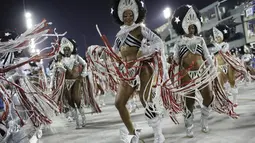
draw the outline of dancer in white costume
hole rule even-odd
[[[226,42],[228,39],[230,35],[230,30],[228,26],[226,25],[217,25],[217,26],[213,28],[213,33],[214,41],[212,42],[214,46],[214,47],[212,51],[214,55],[217,65],[218,69],[220,82],[223,88],[224,88],[226,83],[229,83],[230,87],[230,89],[226,89],[225,88],[226,92],[230,92],[230,93],[233,97],[233,102],[237,107],[237,101],[236,97],[238,93],[238,90],[236,84],[236,73],[234,68],[229,64],[228,63],[223,56],[227,55],[232,59],[237,59],[233,56],[231,56],[229,44]]]
[[[238,117],[233,111],[233,104],[229,100],[221,87],[217,78],[217,72],[208,50],[205,42],[203,38],[195,35],[201,33],[201,24],[202,20],[199,12],[196,7],[189,5],[184,5],[175,10],[173,15],[172,22],[173,27],[176,32],[180,36],[175,45],[173,59],[169,61],[174,66],[179,66],[179,73],[177,74],[178,78],[179,85],[174,87],[176,88],[171,91],[176,93],[182,102],[183,104],[179,105],[180,109],[184,111],[184,119],[186,130],[186,135],[189,137],[193,137],[194,121],[193,123],[194,116],[193,112],[194,108],[195,99],[200,102],[201,108],[201,128],[203,132],[207,133],[209,130],[208,123],[209,115],[211,107],[216,111],[220,113],[224,113],[234,118]],[[200,92],[203,99],[202,104],[195,96]],[[172,75],[171,79],[175,79],[174,74],[170,74]],[[171,70],[172,73],[175,70]]]
[[[71,39],[67,39],[66,37],[62,38],[60,46],[61,46],[60,51],[62,58],[57,68],[61,68],[64,73],[64,78],[65,82],[63,87],[64,89],[63,96],[64,97],[59,99],[61,99],[65,98],[70,106],[75,110],[75,112],[76,128],[78,128],[85,127],[86,123],[85,118],[85,113],[81,103],[82,103],[82,98],[83,94],[87,94],[91,92],[87,91],[87,90],[91,90],[91,84],[88,78],[87,69],[87,64],[77,53],[77,46],[75,41]],[[98,106],[94,99],[93,94],[91,96],[90,93],[87,97],[86,95],[84,100],[89,102],[92,107],[95,108],[96,113],[97,112],[101,112],[101,111]],[[78,111],[80,112],[82,119],[82,123],[80,124],[79,120]],[[53,77],[52,79],[57,79]]]
[[[0,68],[2,82],[1,83],[1,97],[5,102],[5,111],[4,115],[8,115],[1,118],[2,122],[6,122],[8,128],[7,133],[4,138],[1,142],[15,143],[18,142],[29,142],[29,135],[31,131],[25,130],[32,128],[30,127],[41,130],[38,127],[44,124],[50,124],[51,113],[58,110],[56,105],[52,101],[48,99],[47,95],[41,90],[36,88],[31,81],[29,81],[25,75],[20,67],[25,64],[30,62],[39,60],[43,58],[48,58],[54,55],[57,49],[53,49],[50,53],[45,54],[36,56],[23,61],[19,60],[19,58],[15,56],[16,51],[21,51],[29,46],[29,42],[32,38],[36,44],[43,42],[47,37],[49,31],[50,30],[46,28],[47,24],[45,20],[43,22],[33,27],[24,33],[20,36],[16,37],[12,32],[4,32],[5,37],[1,37],[0,49],[0,53],[4,53],[1,70]],[[39,131],[37,135],[37,137],[41,137],[41,132]],[[13,92],[9,93],[7,88],[11,89]]]
[[[117,33],[115,43],[113,49],[114,53],[111,53],[114,60],[118,62],[117,76],[120,81],[115,101],[115,105],[119,112],[121,118],[127,129],[127,131],[121,131],[121,140],[127,143],[138,143],[139,139],[140,129],[135,128],[131,121],[129,112],[126,107],[127,102],[138,87],[140,86],[139,94],[141,103],[145,109],[145,117],[149,125],[153,128],[154,134],[154,143],[163,143],[165,139],[160,125],[161,119],[157,109],[159,109],[153,102],[153,95],[155,95],[155,91],[153,87],[157,87],[159,81],[166,79],[167,73],[164,64],[166,64],[164,56],[164,46],[162,40],[154,33],[149,29],[141,24],[145,17],[146,11],[144,2],[141,0],[114,0],[112,11],[112,15],[115,19],[117,23],[121,25],[121,30]],[[156,97],[161,97],[157,93]]]

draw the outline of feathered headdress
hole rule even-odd
[[[111,5],[113,5],[111,9],[111,13],[115,20],[118,24],[122,25],[124,24],[123,19],[123,13],[127,10],[131,10],[133,13],[134,17],[134,21],[135,23],[139,23],[143,21],[145,17],[146,13],[146,9],[143,0],[113,0],[112,2],[113,4]]]
[[[72,52],[72,54],[76,53],[76,47],[77,49],[76,43],[73,39],[69,39],[64,37],[61,39],[60,46],[60,53],[63,54],[64,54],[64,49],[65,47],[69,47],[71,52]]]
[[[189,34],[189,26],[191,25],[195,25],[196,27],[196,34],[200,33],[201,32],[202,22],[203,20],[200,13],[196,7],[189,5],[184,5],[176,9],[176,10],[173,15],[172,21],[171,22],[175,31],[179,35]]]
[[[228,39],[230,36],[230,30],[228,26],[226,25],[218,25],[215,27],[213,27],[213,36],[216,41],[217,36],[218,37],[221,37],[223,41],[229,40]]]

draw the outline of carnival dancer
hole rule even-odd
[[[25,44],[27,39],[29,42],[31,39],[24,38],[28,35],[32,36],[37,40],[42,37],[42,33],[46,34],[47,32],[43,30],[44,26],[40,28],[39,24],[35,27],[40,29],[35,30],[33,26],[30,32],[27,31],[17,38],[18,35],[15,33],[10,31],[8,32],[4,31],[4,37],[1,37],[1,53],[4,53],[2,64],[1,71],[5,75],[1,75],[1,80],[6,82],[1,84],[1,97],[5,102],[7,116],[1,118],[2,121],[7,123],[8,129],[6,137],[1,141],[10,143],[15,142],[29,142],[29,137],[31,132],[24,128],[30,128],[34,128],[38,129],[38,137],[41,138],[41,132],[39,126],[43,124],[48,124],[51,122],[50,118],[52,114],[51,114],[55,109],[57,112],[57,108],[53,102],[46,97],[48,96],[42,92],[44,91],[37,90],[32,83],[28,80],[23,71],[21,67],[30,61],[40,60],[43,56],[39,56],[22,61],[17,56],[16,51],[20,51],[26,48],[28,45]],[[7,92],[9,88],[11,91]],[[49,54],[52,55],[53,53]],[[48,57],[49,55],[45,56]]]
[[[180,97],[184,97],[183,105],[184,115],[184,120],[186,129],[186,133],[187,137],[194,137],[193,132],[194,122],[193,124],[194,114],[193,114],[195,99],[198,101],[200,100],[196,98],[196,93],[202,95],[203,101],[200,105],[201,105],[201,121],[202,131],[206,133],[209,131],[208,123],[208,119],[210,111],[211,105],[216,112],[228,114],[232,117],[238,116],[233,112],[233,105],[227,98],[219,84],[217,78],[217,72],[212,59],[210,55],[203,37],[195,36],[201,32],[202,17],[196,7],[189,5],[184,5],[175,10],[171,23],[175,31],[180,36],[176,43],[175,42],[173,61],[171,61],[173,66],[179,66],[179,78],[180,82],[178,87],[174,86],[180,90],[179,95]]]
[[[230,35],[230,30],[228,26],[226,25],[218,25],[215,27],[213,27],[213,33],[214,41],[212,42],[214,46],[213,51],[214,56],[217,64],[216,66],[218,67],[219,77],[222,86],[225,90],[226,85],[225,87],[224,84],[229,83],[230,85],[230,89],[226,89],[227,92],[231,92],[230,93],[233,97],[233,101],[236,107],[237,105],[236,97],[238,93],[238,90],[235,82],[236,80],[236,73],[233,67],[227,63],[223,57],[223,53],[225,56],[226,54],[233,59],[236,57],[231,56],[229,44],[226,42],[228,39]]]
[[[62,57],[62,55],[61,54],[57,54],[50,63],[49,68],[50,71],[49,75],[50,80],[49,89],[52,93],[52,95],[51,99],[55,101],[58,105],[60,110],[60,113],[64,113],[65,114],[68,121],[71,122],[73,121],[75,116],[75,112],[73,108],[68,104],[67,99],[62,96],[64,91],[64,81],[65,69],[63,68],[63,64],[61,63]]]
[[[71,107],[75,109],[76,128],[78,128],[85,127],[86,123],[85,118],[85,114],[84,110],[81,105],[82,103],[82,97],[83,93],[81,93],[81,91],[87,92],[83,90],[80,87],[84,88],[85,84],[91,84],[89,83],[84,83],[85,78],[87,78],[87,64],[77,53],[77,46],[75,41],[71,39],[64,38],[66,37],[62,38],[60,46],[61,46],[60,51],[61,56],[62,54],[62,58],[60,62],[62,64],[57,64],[58,68],[62,68],[65,74],[64,92],[63,93],[65,98],[67,99],[68,103]],[[101,112],[100,111],[97,104],[93,99],[89,101],[91,102],[94,109],[95,107],[97,112]],[[82,118],[82,124],[80,125],[78,113],[78,109],[80,113]]]
[[[112,92],[116,92],[116,86],[118,85],[117,81],[113,77],[108,71],[112,67],[111,63],[112,62],[108,60],[108,55],[103,51],[107,49],[106,48],[105,46],[96,45],[93,45],[89,46],[87,51],[86,54],[86,58],[88,62],[88,69],[91,70],[93,77],[95,93],[95,96],[100,106],[104,106],[105,104],[104,99],[106,95],[109,95],[106,93]],[[138,107],[136,103],[136,96],[134,96],[129,100],[127,105],[130,112],[131,113],[135,112]]]
[[[160,125],[161,119],[157,110],[158,109],[153,102],[152,95],[154,94],[152,86],[157,86],[155,82],[156,75],[158,79],[162,78],[166,78],[166,74],[161,75],[161,77],[156,73],[160,73],[158,66],[162,63],[164,71],[166,71],[164,64],[166,64],[164,56],[164,46],[162,40],[154,33],[146,27],[141,24],[145,18],[146,12],[145,5],[142,0],[113,0],[112,15],[117,23],[122,26],[121,27],[120,31],[117,33],[115,43],[113,49],[115,57],[115,61],[117,61],[119,66],[118,78],[120,81],[115,101],[115,105],[119,112],[121,118],[125,125],[127,129],[126,131],[121,130],[121,140],[127,143],[131,142],[134,143],[138,143],[139,139],[140,129],[135,128],[131,121],[129,112],[126,107],[128,101],[136,89],[140,88],[139,92],[140,100],[142,104],[145,109],[145,117],[148,122],[149,126],[153,127],[154,135],[154,143],[163,143],[165,139]],[[155,55],[159,56],[161,54],[160,58],[155,56]],[[161,59],[158,61],[155,59]],[[151,67],[154,65],[156,67]]]

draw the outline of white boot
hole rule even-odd
[[[71,118],[72,116],[73,120],[76,120],[76,116],[75,113],[76,115],[75,111],[76,109],[75,108],[71,108]]]
[[[208,121],[210,110],[208,107],[204,106],[201,108],[201,121],[202,131],[205,133],[209,132]]]
[[[86,125],[86,119],[84,110],[81,106],[79,109],[80,115],[81,113],[82,123],[82,127],[85,127]]]
[[[193,121],[194,117],[193,113],[189,113],[191,112],[187,113],[188,114],[184,115],[184,121],[186,129],[186,136],[192,138],[193,138],[194,135],[193,130],[194,124],[193,126]]]
[[[165,140],[165,138],[163,134],[162,135],[161,120],[159,116],[154,117],[156,118],[151,119],[147,119],[148,121],[149,126],[153,128],[154,134],[154,143],[163,143]]]
[[[75,115],[76,125],[76,129],[80,129],[80,126],[78,112],[76,108],[75,110]]]
[[[136,129],[135,131],[135,135],[129,135],[129,133],[127,129],[126,128],[122,128],[121,130],[120,128],[120,140],[124,143],[139,143],[139,138],[141,130],[142,129]]]
[[[68,122],[72,122],[74,120],[74,116],[75,116],[74,112],[72,108],[71,107],[67,113],[67,118]]]
[[[237,100],[238,88],[236,87],[232,88],[231,87],[231,92],[233,97],[233,101],[232,101],[234,105],[234,107],[238,107],[236,106],[238,105]]]
[[[133,138],[132,138],[130,143],[139,143],[140,136],[141,130],[142,129],[136,129],[135,131],[135,135],[133,135]]]

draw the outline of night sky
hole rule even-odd
[[[67,37],[72,38],[76,40],[79,47],[78,52],[83,56],[85,52],[86,47],[93,44],[101,45],[103,44],[96,30],[95,25],[98,24],[103,34],[106,34],[111,43],[116,38],[114,38],[119,29],[119,25],[114,24],[110,12],[110,0],[25,0],[25,4],[26,10],[32,13],[33,17],[33,22],[38,23],[44,18],[53,23],[52,27],[57,29],[58,33],[68,32]],[[162,11],[163,11],[165,7],[169,7],[173,10],[179,6],[185,4],[194,4],[200,9],[216,1],[214,0],[144,0],[148,11],[145,24],[151,29],[157,28],[159,26],[165,23],[167,20],[164,19]],[[26,25],[24,15],[23,0],[1,0],[1,6],[0,4],[1,13],[1,17],[0,30],[11,29],[15,29],[20,33],[25,31]]]

